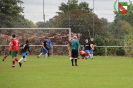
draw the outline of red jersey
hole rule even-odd
[[[19,49],[19,44],[20,46],[18,39],[17,38],[13,38],[11,42],[11,50],[13,50],[18,51]]]
[[[80,55],[86,56],[86,52],[84,51],[80,51]]]

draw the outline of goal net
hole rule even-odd
[[[25,43],[26,40],[28,39],[30,42],[30,47],[31,45],[30,49],[33,55],[34,54],[36,55],[39,54],[41,50],[41,46],[42,42],[46,36],[47,37],[52,40],[52,45],[51,54],[56,55],[67,55],[68,53],[67,46],[66,46],[68,42],[71,38],[71,29],[69,28],[1,28],[0,31],[0,55],[4,54],[4,50],[8,48],[7,47],[9,43],[10,42],[12,37],[11,38],[12,34],[15,34],[19,40],[21,45],[22,44]]]

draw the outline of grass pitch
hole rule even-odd
[[[18,63],[16,63],[16,67],[14,68],[11,67],[12,63],[11,62],[11,56],[10,56],[3,62],[2,60],[3,56],[0,56],[1,59],[0,64],[0,88],[132,88],[133,86],[133,58],[125,57],[104,57],[95,56],[93,60],[87,59],[89,60],[78,60],[78,67],[72,67],[68,56],[52,56],[48,59],[44,59],[43,56],[40,58],[35,57],[37,56],[28,56],[27,61],[28,62],[22,62],[22,67],[19,67]]]

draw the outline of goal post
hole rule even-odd
[[[1,56],[4,52],[4,51],[8,45],[10,40],[7,40],[10,38],[11,39],[12,34],[16,34],[17,38],[19,39],[20,43],[21,44],[26,43],[24,42],[28,39],[30,42],[30,46],[32,47],[30,47],[33,54],[37,54],[40,53],[41,47],[40,49],[43,40],[44,40],[45,37],[49,37],[47,38],[51,39],[52,43],[52,54],[54,54],[54,51],[58,51],[63,50],[62,52],[64,52],[65,53],[62,53],[59,54],[63,54],[66,53],[66,51],[65,52],[64,51],[65,50],[69,51],[67,50],[68,49],[63,47],[65,46],[66,46],[68,42],[71,38],[71,29],[69,28],[0,28],[0,54]],[[54,55],[58,54],[58,52],[57,53]],[[62,47],[60,46],[64,46]],[[56,48],[57,47],[59,48]]]

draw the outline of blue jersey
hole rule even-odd
[[[51,40],[49,38],[46,43],[47,46],[50,46],[51,42]]]

